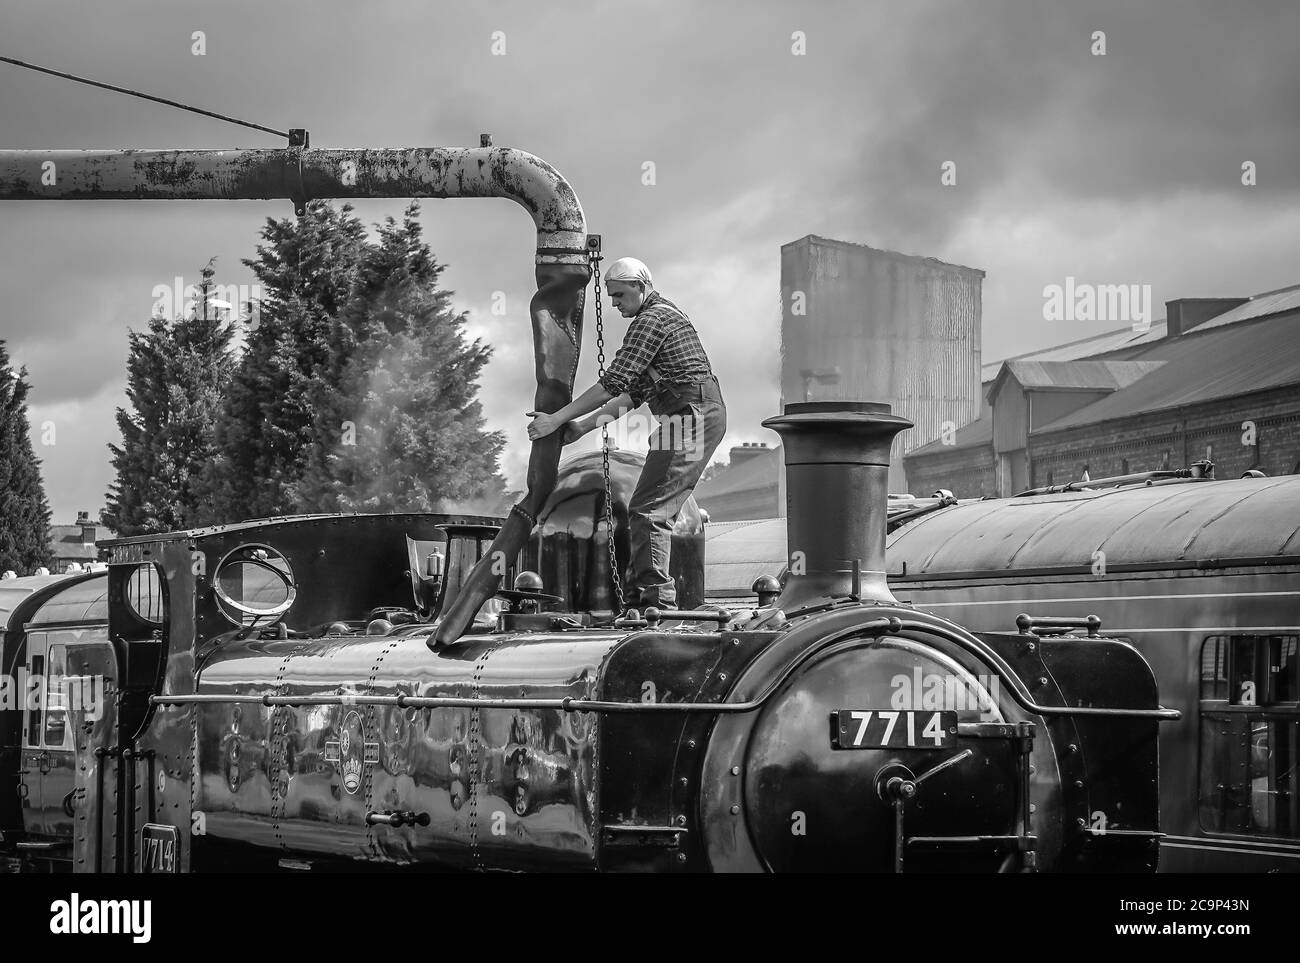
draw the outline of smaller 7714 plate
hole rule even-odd
[[[888,748],[936,750],[952,747],[957,742],[957,713],[951,710],[945,711],[841,709],[830,713],[831,744],[833,749],[871,749]]]

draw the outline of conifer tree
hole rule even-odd
[[[178,530],[199,524],[203,494],[197,488],[199,476],[214,454],[214,421],[235,365],[230,350],[233,328],[207,307],[215,271],[211,261],[203,270],[199,296],[192,318],[151,318],[147,331],[129,333],[127,394],[132,410],[118,408],[116,418],[122,437],[121,447],[109,444],[116,475],[101,519],[121,536]]]
[[[257,276],[261,291],[257,325],[248,331],[244,350],[217,418],[216,453],[203,474],[201,486],[204,505],[201,516],[206,524],[292,513],[296,509],[287,487],[302,478],[317,419],[311,389],[331,355],[330,336],[332,322],[347,302],[366,241],[365,229],[348,204],[336,210],[322,200],[309,203],[304,218],[267,219],[255,259],[243,261]]]
[[[38,566],[49,566],[51,559],[49,541],[50,514],[39,469],[40,461],[35,455],[30,436],[27,412],[27,399],[30,388],[25,367],[13,372],[4,341],[0,339],[0,571],[11,570],[20,575],[31,574]]]
[[[304,477],[292,488],[298,511],[490,511],[500,506],[505,491],[498,470],[504,439],[500,432],[487,431],[477,395],[479,374],[491,355],[491,347],[465,338],[466,315],[453,310],[450,291],[438,288],[443,269],[421,237],[417,203],[410,204],[400,224],[390,217],[379,229],[379,240],[366,246],[350,302],[331,328],[331,352],[321,380],[314,388],[315,434]]]

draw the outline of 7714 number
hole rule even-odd
[[[857,710],[843,709],[831,714],[832,747],[838,749],[896,748],[939,749],[955,744],[957,715],[954,711],[879,710]]]

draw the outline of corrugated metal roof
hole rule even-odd
[[[1024,353],[999,361],[982,365],[982,380],[992,382],[1000,373],[1003,365],[1009,362],[1021,360],[1048,361],[1069,361],[1091,358],[1114,351],[1163,339],[1167,331],[1165,319],[1153,322],[1146,332],[1138,332],[1131,326],[1059,345]]]
[[[1026,388],[1098,389],[1117,389],[1132,384],[1162,365],[1164,361],[1132,361],[1098,360],[1058,361],[1020,360],[1007,362],[1006,370]]]
[[[1117,389],[1133,383],[1160,367],[1164,362],[1159,360],[1141,361],[1117,360],[1069,361],[1010,360],[1001,364],[1027,388],[1070,388]],[[942,438],[906,454],[907,458],[968,449],[991,444],[993,437],[993,419],[991,407],[986,405],[979,419],[957,430],[954,445],[944,445]]]
[[[1167,334],[1167,320],[1163,318],[1153,322],[1147,331],[1139,333],[1130,326],[1090,337],[1043,349],[1027,352],[999,361],[985,363],[982,367],[982,379],[987,382],[996,378],[1005,363],[1020,360],[1051,361],[1066,361],[1090,358],[1162,342]],[[1300,284],[1255,295],[1244,303],[1190,329],[1193,334],[1275,314],[1300,310]]]
[[[1202,325],[1186,336],[1154,344],[1135,357],[1168,362],[1135,382],[1075,412],[1030,433],[1035,436],[1087,424],[1220,399],[1254,391],[1300,383],[1300,320],[1293,316],[1281,316],[1245,324],[1233,324],[1206,331]]]
[[[923,455],[957,451],[992,444],[993,434],[993,420],[991,407],[985,406],[980,418],[956,430],[953,444],[945,444],[941,438],[904,455],[905,459]]]
[[[1193,328],[1192,331],[1199,332],[1239,322],[1263,317],[1273,314],[1300,310],[1300,285],[1254,296],[1246,302]]]
[[[905,563],[908,576],[947,573],[1065,567],[1091,568],[1094,551],[1104,551],[1107,566],[1133,564],[1157,566],[1165,563],[1300,554],[1300,476],[1193,482],[1001,499],[961,505],[919,518],[888,536],[887,571],[897,574]]]

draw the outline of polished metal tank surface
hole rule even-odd
[[[274,708],[238,703],[203,705],[200,732],[201,806],[211,839],[249,843],[283,853],[324,854],[379,861],[431,861],[461,867],[525,868],[535,863],[578,868],[595,860],[595,717],[556,709],[462,708],[425,709],[349,704]],[[249,679],[274,677],[278,694],[544,699],[593,698],[603,660],[626,633],[485,635],[431,655],[421,635],[335,639],[308,647],[291,642],[254,643],[226,648],[200,673],[199,692],[208,695],[244,693]],[[394,827],[366,820],[386,811],[427,814],[429,824]]]

